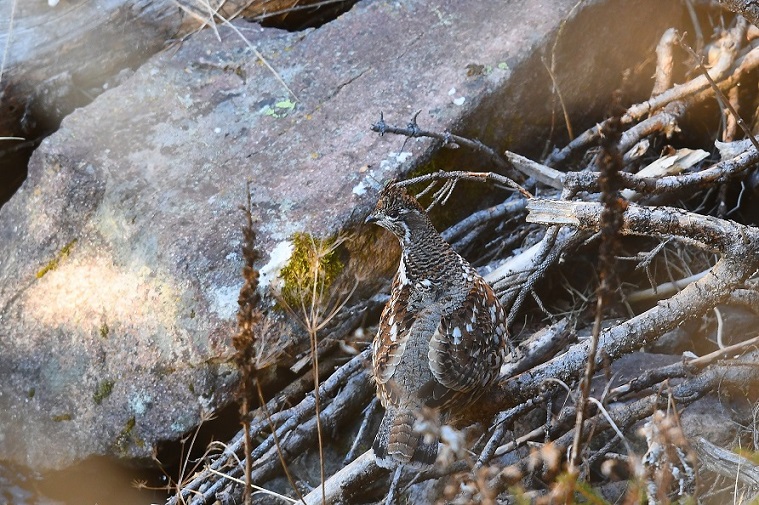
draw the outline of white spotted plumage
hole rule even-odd
[[[386,411],[373,447],[380,466],[393,466],[400,463],[423,465],[432,464],[437,454],[437,442],[426,441],[414,427],[414,421],[421,412],[432,409],[444,422],[457,418],[482,394],[497,376],[505,355],[506,328],[504,312],[493,291],[477,272],[441,238],[418,203],[402,189],[392,185],[384,190],[374,211],[368,219],[392,231],[401,242],[402,255],[389,300],[383,312],[373,346],[373,366],[378,395]]]

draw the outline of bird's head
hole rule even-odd
[[[374,223],[387,229],[396,235],[402,242],[410,240],[412,230],[431,226],[424,208],[402,187],[390,182],[381,192],[376,207],[366,219],[365,223]]]

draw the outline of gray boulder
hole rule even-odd
[[[15,462],[43,469],[60,468],[96,453],[146,459],[157,441],[175,439],[195,426],[205,413],[230,403],[236,378],[230,357],[241,265],[242,213],[237,209],[247,201],[246,185],[249,181],[266,283],[276,279],[277,267],[287,263],[292,236],[299,231],[326,238],[358,222],[369,208],[378,185],[428,160],[435,148],[428,140],[381,137],[367,129],[383,110],[388,121],[403,124],[420,108],[419,123],[431,130],[455,129],[500,147],[524,145],[550,121],[553,105],[551,82],[533,50],[553,37],[576,0],[383,2],[366,0],[333,22],[313,31],[289,33],[242,22],[217,27],[222,41],[209,29],[152,58],[123,83],[67,117],[59,131],[45,140],[32,157],[27,181],[0,213],[0,454]],[[682,7],[653,1],[584,3],[564,33],[558,77],[569,111],[589,115],[607,99],[623,68],[652,46],[674,12]],[[589,32],[603,23],[607,34],[634,32],[613,54],[607,50],[613,40],[595,40]],[[660,21],[641,18],[637,28],[634,12],[657,9]],[[361,255],[375,276],[370,259],[382,256],[382,245]],[[463,160],[463,154],[452,154],[446,160]]]

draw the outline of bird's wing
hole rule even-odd
[[[428,355],[430,368],[437,382],[449,391],[436,387],[428,403],[435,404],[444,404],[460,393],[474,392],[488,385],[497,375],[504,356],[506,333],[505,315],[490,286],[480,277],[476,276],[463,302],[448,315],[443,317],[430,342]]]
[[[373,357],[375,381],[379,384],[386,384],[392,377],[405,352],[408,341],[409,331],[414,321],[414,316],[407,310],[411,288],[400,284],[396,275],[390,300],[383,311],[380,320],[378,332],[373,345]]]

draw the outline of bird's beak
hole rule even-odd
[[[375,223],[379,221],[379,217],[375,214],[373,213],[368,215],[364,222],[366,224]]]

